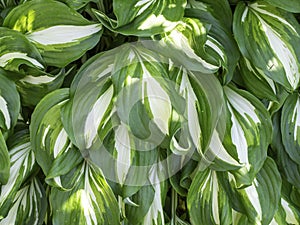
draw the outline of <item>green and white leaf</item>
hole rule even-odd
[[[147,49],[139,43],[135,45],[124,45],[122,48],[122,52],[116,61],[112,78],[114,84],[117,88],[118,95],[116,101],[116,108],[118,116],[122,122],[130,126],[130,130],[136,137],[160,144],[164,135],[169,135],[169,123],[172,109],[172,105],[169,87],[171,90],[173,84],[171,83],[166,70],[163,59],[157,54]]]
[[[283,198],[281,198],[279,208],[270,224],[271,225],[291,224],[295,224],[298,225],[300,220],[300,213],[299,209],[296,208],[290,203]]]
[[[150,47],[151,49],[160,53],[173,60],[178,66],[183,65],[186,69],[194,71],[198,71],[204,73],[212,73],[217,72],[220,66],[220,62],[214,59],[206,53],[204,45],[209,41],[207,35],[207,28],[203,22],[197,19],[193,18],[183,18],[174,29],[169,32],[161,34],[159,42],[146,42],[142,43],[147,47]],[[214,44],[211,42],[212,46]]]
[[[219,65],[219,69],[217,73],[221,75],[221,79],[223,84],[229,83],[232,78],[235,69],[240,55],[237,44],[232,36],[231,27],[232,19],[231,21],[232,16],[228,2],[223,0],[212,1],[212,0],[201,1],[201,2],[193,0],[194,1],[190,1],[191,9],[186,9],[185,14],[186,17],[196,18],[200,20],[203,25],[206,29],[207,36],[204,47],[204,52],[200,55],[206,59],[206,60],[213,61],[215,65]],[[222,13],[218,12],[222,11]]]
[[[1,128],[0,130],[0,167],[0,183],[1,185],[5,185],[8,181],[10,176],[10,160],[8,151],[6,143],[2,133]]]
[[[113,11],[116,19],[109,18],[103,11],[94,10],[94,13],[97,18],[104,26],[113,31],[119,33],[127,35],[145,36],[149,36],[164,32],[169,31],[175,27],[178,21],[183,17],[186,0],[177,0],[179,1],[167,0],[163,1],[159,0],[137,0],[129,1],[125,2],[121,0],[113,0]]]
[[[31,147],[28,129],[22,130],[18,132],[11,136],[9,142],[10,142],[9,147],[10,166],[9,177],[8,182],[4,185],[1,186],[0,199],[0,215],[5,217],[10,209],[12,204],[19,189],[23,183],[29,176],[33,171],[35,164],[35,156]]]
[[[247,215],[248,220],[248,224],[257,224],[268,225],[273,218],[278,208],[281,196],[281,179],[280,174],[275,163],[272,159],[268,157],[265,162],[262,168],[257,175],[250,186],[240,189],[236,188],[233,193],[235,196],[229,194],[229,198],[233,200],[239,200],[243,207],[238,209],[241,213]],[[237,187],[234,177],[230,175],[229,178],[232,188]]]
[[[102,33],[102,24],[95,24],[86,19],[80,14],[75,11],[64,4],[57,1],[49,0],[43,1],[37,0],[26,2],[16,7],[6,16],[3,25],[14,30],[24,33],[27,38],[39,49],[47,65],[61,67],[63,67],[79,58],[87,51],[95,46],[98,42]],[[51,15],[57,15],[54,17]]]
[[[187,121],[188,127],[188,131],[191,138],[193,144],[196,148],[199,153],[203,156],[209,146],[210,140],[212,136],[222,110],[223,104],[223,93],[222,88],[218,80],[214,76],[195,72],[190,72],[183,69],[182,74],[178,78],[179,88],[179,92],[186,100],[185,110],[184,115]]]
[[[282,141],[286,151],[292,160],[296,162],[299,166],[300,164],[300,97],[298,93],[294,93],[289,96],[286,100],[282,109],[281,122]]]
[[[166,196],[167,191],[167,187],[166,183],[161,181],[159,176],[159,170],[155,165],[149,174],[153,183],[149,185],[145,185],[134,195],[130,199],[134,204],[129,205],[128,203],[126,206],[126,218],[130,224],[145,225],[156,225],[165,224],[164,219],[164,212],[163,208],[164,204],[164,200]]]
[[[76,224],[80,225],[113,224],[120,224],[118,204],[112,191],[108,185],[100,169],[97,167],[85,161],[84,161],[79,168],[75,187],[69,191],[62,191],[56,188],[52,188],[50,195],[50,199],[51,209],[53,213],[53,217],[52,221],[54,225],[63,225]]]
[[[0,27],[0,43],[1,47],[0,56],[0,66],[6,70],[7,70],[24,74],[28,68],[44,69],[43,60],[40,54],[35,46],[27,40],[25,36],[22,34],[4,27]]]
[[[44,188],[40,182],[37,178],[32,178],[32,180],[25,186],[20,189],[16,194],[14,198],[13,203],[6,217],[0,221],[0,225],[14,224],[15,225],[39,225],[43,224],[46,213],[47,203],[46,194]]]
[[[61,109],[68,100],[69,98],[69,89],[59,89],[53,92],[52,92],[40,101],[32,115],[32,121],[30,127],[31,143],[36,155],[36,159],[46,176],[46,181],[48,184],[62,188],[72,188],[65,185],[66,181],[64,181],[63,176],[64,175],[68,176],[68,173],[78,165],[82,161],[82,157],[78,149],[75,148],[71,142],[66,131],[63,126],[61,118]]]
[[[39,101],[45,96],[52,91],[53,91],[59,88],[62,84],[66,75],[65,71],[64,70],[60,70],[57,74],[54,75],[50,74],[43,74],[39,76],[27,75],[23,78],[17,81],[16,83],[19,94],[20,92],[21,101],[23,106],[30,106],[28,107],[36,106]]]
[[[15,125],[17,121],[20,110],[20,98],[18,93],[16,87],[15,83],[7,78],[3,75],[2,75],[0,71],[0,127],[2,131],[11,130]]]
[[[263,104],[248,92],[229,86],[225,86],[224,90],[226,102],[226,109],[222,116],[226,118],[219,119],[227,121],[225,127],[220,125],[216,131],[219,137],[219,141],[214,139],[215,143],[212,142],[213,145],[210,149],[216,157],[217,161],[213,168],[219,170],[227,169],[232,170],[232,166],[241,166],[243,167],[233,172],[237,180],[238,186],[249,185],[253,180],[256,174],[261,168],[267,156],[267,149],[272,137],[272,128],[270,116]],[[218,164],[219,159],[222,162]]]
[[[277,102],[278,100],[277,94],[278,96],[280,92],[280,85],[276,83],[270,78],[265,75],[264,72],[253,66],[251,62],[247,59],[243,57],[240,60],[239,68],[241,77],[243,79],[245,86],[252,94],[261,99],[268,99],[268,100]]]
[[[188,3],[188,7],[186,8],[198,9],[204,11],[208,13],[217,20],[223,24],[221,25],[227,28],[227,29],[231,29],[232,21],[232,13],[231,11],[229,2],[225,0],[189,0]]]
[[[274,6],[262,1],[258,1],[247,5],[243,2],[240,2],[235,9],[233,24],[233,31],[240,50],[244,57],[251,62],[256,70],[261,71],[268,77],[274,81],[284,86],[287,90],[292,91],[299,87],[300,73],[300,64],[299,57],[300,49],[298,44],[300,40],[299,31],[300,33],[300,27],[293,15],[282,10],[275,8]],[[256,23],[256,27],[252,25]]]
[[[192,183],[187,196],[187,206],[190,214],[191,220],[192,225],[204,224],[232,224],[231,211],[232,211],[230,201],[218,178],[218,172],[210,169],[207,169],[203,171],[198,171],[193,179]]]
[[[283,178],[284,178],[291,184],[300,189],[300,182],[299,184],[300,176],[300,164],[296,163],[289,155],[282,142],[281,122],[282,112],[280,111],[276,113],[275,113],[272,118],[273,126],[273,136],[271,146],[272,151],[275,152],[272,154],[276,155],[276,158],[274,158],[277,164]]]

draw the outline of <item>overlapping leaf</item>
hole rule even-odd
[[[226,193],[219,181],[217,172],[209,169],[207,169],[203,171],[198,171],[194,178],[188,193],[187,200],[187,205],[191,216],[191,220],[192,224],[196,225],[201,224],[232,224],[231,211],[231,204],[229,198]]]
[[[47,65],[62,67],[79,58],[88,50],[94,47],[98,42],[102,32],[102,25],[93,23],[86,19],[74,10],[68,7],[64,4],[56,1],[50,0],[43,1],[39,0],[35,0],[33,1],[27,2],[16,7],[7,15],[3,23],[4,26],[23,33],[40,51]]]
[[[298,93],[294,93],[287,98],[282,109],[281,123],[282,141],[285,148],[287,152],[293,161],[294,160],[299,166],[300,164],[300,98]]]
[[[296,13],[300,13],[300,5],[298,1],[297,0],[283,1],[285,2],[278,0],[265,0],[266,2],[275,6],[283,9],[290,12]]]
[[[32,122],[30,126],[31,143],[36,156],[36,160],[43,170],[44,174],[46,175],[46,179],[49,184],[63,188],[72,188],[64,185],[65,179],[61,179],[61,176],[66,175],[73,169],[82,161],[82,157],[78,150],[73,145],[70,140],[66,131],[63,126],[61,118],[61,107],[68,101],[69,95],[69,89],[60,89],[49,94],[38,104],[32,116]],[[70,181],[66,178],[66,182]]]
[[[240,49],[244,57],[249,60],[258,71],[262,71],[266,76],[282,85],[289,91],[297,89],[299,86],[300,74],[300,64],[299,59],[300,49],[298,45],[300,38],[299,36],[300,28],[299,24],[292,15],[265,2],[259,1],[248,4],[241,2],[238,4],[234,14],[233,27],[233,31]]]
[[[236,177],[238,184],[242,186],[251,183],[255,176],[262,166],[267,156],[267,149],[272,137],[271,133],[272,129],[270,117],[267,111],[261,102],[249,93],[230,86],[225,86],[224,91],[226,98],[226,109],[221,120],[226,119],[226,125],[217,127],[210,146],[211,153],[216,156],[215,163],[211,166],[216,169],[234,170],[241,166],[243,167],[233,172]]]
[[[19,189],[23,183],[33,171],[35,164],[35,156],[31,147],[29,137],[29,133],[27,129],[24,129],[19,131],[10,137],[9,144],[10,167],[9,178],[6,184],[1,186],[0,202],[0,206],[1,216],[6,216],[12,204]]]
[[[116,19],[110,18],[103,12],[95,10],[94,12],[96,17],[108,28],[116,32],[128,35],[149,36],[173,29],[176,25],[178,20],[179,20],[183,17],[184,9],[186,4],[186,0],[180,0],[176,1],[168,0],[163,1],[159,0],[137,0],[129,1],[125,2],[121,0],[113,0],[113,11]]]
[[[194,0],[190,1],[189,0],[191,9],[187,8],[185,12],[186,17],[196,18],[200,20],[205,26],[207,31],[207,39],[205,43],[204,47],[206,58],[209,57],[214,59],[218,64],[220,68],[218,72],[222,75],[222,81],[224,84],[229,83],[232,77],[239,58],[239,53],[237,45],[231,34],[232,14],[228,2],[223,0],[219,0],[215,1],[209,0],[201,1]]]
[[[56,188],[52,188],[50,196],[50,201],[52,209],[53,215],[52,221],[54,225],[63,225],[76,224],[80,225],[93,224],[119,224],[119,213],[118,204],[113,193],[107,183],[99,168],[87,162],[83,162],[78,169],[76,180],[76,184],[71,191],[62,191]]]
[[[9,210],[8,214],[4,219],[0,221],[0,225],[14,224],[15,225],[39,225],[43,224],[46,212],[47,204],[46,194],[44,188],[40,182],[37,178],[32,178],[29,183],[20,189],[16,194],[13,200],[13,204]]]
[[[1,47],[0,54],[0,67],[10,71],[17,72],[24,74],[24,73],[28,72],[28,68],[44,69],[43,60],[40,54],[35,46],[27,40],[25,36],[22,34],[13,30],[4,27],[0,27],[0,43]]]
[[[54,75],[45,73],[39,76],[28,75],[21,79],[16,82],[17,87],[18,91],[20,94],[22,105],[31,107],[37,105],[38,102],[45,96],[52,91],[53,91],[59,88],[62,84],[66,74],[64,70],[60,70],[57,74]]]
[[[256,224],[269,225],[277,210],[280,201],[281,187],[281,178],[278,170],[275,163],[271,158],[267,158],[262,168],[259,172],[251,185],[247,187],[240,189],[235,189],[236,185],[236,181],[233,176],[229,174],[226,182],[224,187],[231,201],[234,210],[247,216],[242,216],[241,220],[238,224]],[[235,222],[239,219],[234,218]]]
[[[0,69],[0,128],[4,131],[12,129],[15,125],[20,111],[20,98],[18,93],[16,87],[15,83],[10,80],[3,75]]]

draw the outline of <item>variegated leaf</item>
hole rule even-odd
[[[50,74],[43,74],[38,76],[28,75],[21,79],[16,82],[17,88],[20,94],[22,105],[31,107],[36,106],[39,101],[46,95],[52,91],[59,88],[62,84],[66,74],[64,70],[60,70],[57,74],[54,75]]]
[[[266,109],[261,102],[249,93],[230,86],[225,86],[224,91],[226,98],[226,111],[222,114],[226,119],[226,123],[225,127],[218,127],[210,149],[216,158],[216,165],[212,165],[214,169],[228,169],[232,170],[234,165],[236,167],[241,166],[243,167],[233,172],[237,180],[238,186],[249,185],[253,180],[256,174],[262,166],[267,156],[267,148],[271,141],[272,133],[272,129],[270,117]],[[218,162],[219,160],[223,162],[220,165]]]
[[[0,70],[0,127],[3,131],[10,130],[15,126],[20,110],[20,98],[18,93],[16,87],[15,83],[10,80],[3,75]]]
[[[272,159],[268,157],[265,162],[262,168],[257,175],[250,186],[240,189],[236,188],[237,183],[234,177],[229,173],[229,181],[231,184],[231,188],[235,191],[228,193],[229,197],[232,201],[233,207],[240,212],[245,214],[247,218],[243,224],[256,224],[269,225],[277,210],[280,201],[281,191],[281,179],[280,174],[275,163]],[[242,206],[237,207],[238,204],[242,204]],[[238,203],[234,201],[240,201]]]
[[[31,143],[36,155],[36,159],[46,176],[46,180],[50,185],[65,188],[71,188],[64,185],[65,182],[62,182],[61,176],[66,175],[82,161],[82,157],[78,149],[75,148],[71,142],[66,131],[63,126],[61,119],[61,107],[68,101],[69,95],[69,89],[59,89],[49,94],[39,102],[32,116],[32,121],[30,127]]]
[[[283,198],[281,196],[280,204],[278,209],[273,219],[270,224],[271,225],[291,224],[299,225],[300,217],[300,213],[299,209],[296,208],[290,203]]]
[[[114,84],[117,88],[118,95],[116,101],[116,109],[121,121],[130,126],[130,130],[136,137],[159,144],[163,136],[169,134],[169,124],[172,108],[171,98],[169,95],[170,92],[168,88],[172,88],[173,83],[169,79],[163,60],[159,55],[145,48],[139,44],[134,45],[124,45],[122,48],[122,53],[115,63],[114,72],[112,78]]]
[[[184,69],[182,73],[178,78],[179,88],[179,92],[186,100],[185,110],[184,115],[187,121],[188,129],[189,134],[194,145],[199,153],[203,156],[206,151],[208,147],[215,128],[223,107],[223,92],[219,82],[214,76],[195,72],[189,72]]]
[[[37,178],[32,178],[29,183],[25,186],[18,190],[13,200],[13,204],[9,210],[7,216],[0,221],[0,225],[6,225],[10,224],[19,225],[39,225],[43,224],[45,217],[46,213],[47,203],[46,194],[44,188],[40,182]]]
[[[232,211],[230,201],[218,178],[218,172],[214,171],[210,169],[207,169],[203,171],[198,171],[193,179],[192,183],[187,196],[187,206],[189,210],[191,218],[192,225],[207,224],[232,224],[231,211]]]
[[[129,1],[125,2],[121,0],[113,0],[113,11],[117,19],[113,19],[107,16],[104,12],[94,10],[95,15],[101,23],[109,29],[114,31],[120,33],[128,35],[145,36],[149,36],[173,29],[176,25],[178,20],[182,19],[184,12],[184,8],[186,4],[186,0],[180,0],[176,1],[170,0],[163,1],[157,0],[137,0]]]
[[[300,74],[300,63],[299,59],[300,49],[298,45],[300,38],[299,34],[300,30],[299,24],[293,16],[293,15],[276,8],[274,6],[262,1],[258,1],[248,4],[241,2],[238,4],[234,14],[233,29],[235,37],[243,56],[249,60],[258,71],[262,71],[266,76],[282,85],[289,91],[297,89],[299,86]],[[256,23],[256,27],[252,25]]]
[[[24,35],[20,33],[10,29],[4,27],[0,27],[0,43],[1,47],[0,56],[0,66],[6,70],[7,70],[24,74],[29,68],[44,69],[43,60],[40,54],[37,49],[33,44],[28,41]]]
[[[20,187],[33,171],[35,164],[35,156],[31,147],[28,130],[26,129],[21,130],[11,136],[9,140],[8,139],[9,145],[10,169],[8,182],[4,185],[1,186],[0,199],[0,216],[6,217],[7,214],[11,207],[11,206]]]
[[[71,224],[86,225],[111,224],[120,224],[118,204],[113,193],[107,183],[99,168],[85,161],[84,161],[78,169],[76,181],[76,184],[72,190],[68,191],[62,191],[56,188],[52,188],[50,196],[50,201],[54,218],[52,219],[53,225],[67,225]]]
[[[220,22],[221,22],[223,27],[224,25],[227,29],[231,29],[232,21],[232,14],[229,3],[227,0],[189,0],[188,3],[190,8],[199,9],[207,12],[214,17]]]
[[[220,66],[220,62],[212,57],[206,53],[204,44],[209,41],[207,35],[207,28],[203,22],[195,18],[183,18],[174,29],[169,32],[161,34],[161,39],[157,42],[144,42],[143,44],[151,49],[160,53],[173,60],[178,66],[183,65],[186,69],[194,71],[198,71],[204,73],[212,73],[217,72]]]
[[[161,182],[159,179],[159,171],[154,166],[149,175],[152,177],[153,184],[152,182],[150,185],[145,185],[134,195],[130,199],[134,204],[129,205],[128,203],[126,206],[126,218],[130,224],[145,225],[158,225],[165,224],[164,219],[164,210],[163,212],[164,201],[167,191],[167,187],[166,182]]]
[[[9,155],[6,143],[1,130],[0,128],[0,184],[3,185],[7,183],[9,179],[10,175],[10,162]]]
[[[298,93],[294,93],[287,98],[282,109],[281,122],[282,141],[286,151],[289,155],[291,159],[295,161],[299,166],[300,164],[300,97]]]
[[[239,58],[239,53],[237,45],[231,33],[232,15],[228,2],[224,0],[207,0],[203,1],[193,0],[189,2],[192,9],[186,9],[185,14],[186,17],[196,18],[200,20],[202,24],[206,27],[207,36],[204,47],[205,55],[201,55],[203,58],[206,54],[206,58],[213,58],[215,62],[221,68],[217,71],[221,76],[223,84],[229,83],[232,78],[233,74]],[[222,13],[218,12],[222,11]]]
[[[297,164],[289,155],[282,142],[281,123],[281,115],[282,115],[281,111],[280,111],[275,114],[274,114],[272,118],[273,126],[273,136],[271,145],[271,149],[272,155],[274,159],[277,164],[283,178],[284,178],[291,184],[298,188],[300,188],[300,182],[299,184],[300,176],[300,164]]]
[[[242,57],[240,61],[239,67],[241,78],[243,79],[245,87],[249,90],[252,94],[261,99],[268,99],[268,100],[277,102],[278,100],[278,96],[282,90],[281,85],[278,84],[272,80],[272,79],[265,75],[265,73],[261,70],[253,66],[251,62],[246,58]]]
[[[24,33],[29,40],[39,49],[47,65],[62,67],[79,58],[88,50],[94,47],[98,42],[102,32],[102,25],[92,23],[74,10],[69,8],[64,4],[56,1],[50,0],[43,1],[39,0],[36,0],[27,2],[16,7],[6,16],[3,25],[14,30]],[[57,15],[54,17],[51,15]]]

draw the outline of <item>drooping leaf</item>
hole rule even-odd
[[[222,88],[220,84],[216,78],[212,75],[203,74],[195,72],[189,72],[184,69],[182,74],[178,76],[179,90],[180,95],[184,97],[186,101],[184,116],[187,120],[188,132],[191,138],[193,144],[199,153],[203,156],[209,146],[210,140],[212,136],[222,110],[223,104],[223,93]]]
[[[0,128],[4,131],[12,129],[15,125],[20,111],[20,98],[16,88],[16,84],[4,76],[0,73]]]
[[[212,56],[206,53],[205,48],[205,44],[208,40],[207,33],[207,29],[203,22],[195,18],[183,18],[178,24],[175,28],[168,32],[161,34],[158,42],[154,42],[146,41],[142,43],[149,48],[160,53],[173,60],[178,66],[183,65],[186,69],[194,71],[199,71],[203,73],[212,73],[217,72],[220,66],[220,62],[212,57]]]
[[[164,1],[158,0],[137,0],[129,1],[125,2],[121,0],[113,0],[113,11],[116,18],[117,19],[113,19],[107,16],[104,12],[95,10],[94,13],[95,15],[102,24],[112,31],[127,35],[145,36],[149,36],[173,29],[176,25],[178,20],[179,20],[183,17],[184,9],[186,4],[186,0],[180,0],[176,1],[168,0]]]
[[[9,142],[9,155],[10,159],[8,159],[10,163],[9,176],[8,182],[4,185],[1,186],[0,199],[0,216],[5,217],[10,209],[17,193],[20,187],[33,171],[35,164],[35,156],[32,149],[29,137],[29,133],[27,129],[18,132],[11,136]]]
[[[40,76],[36,76],[28,75],[21,79],[16,82],[17,88],[20,94],[22,105],[32,107],[36,105],[42,98],[52,91],[59,88],[62,85],[65,74],[64,70],[60,70],[57,74],[54,75],[50,74],[44,74]]]
[[[271,158],[267,158],[262,168],[257,175],[250,186],[243,188],[239,189],[237,188],[235,178],[229,174],[229,181],[231,185],[226,184],[227,188],[227,192],[232,202],[234,209],[241,213],[245,214],[247,217],[245,218],[247,222],[241,224],[256,224],[269,225],[277,210],[280,201],[281,191],[281,179],[280,174],[275,163]],[[233,192],[228,191],[228,187],[230,190],[230,185]],[[242,208],[237,205],[242,203],[243,207]]]
[[[0,225],[14,224],[15,225],[42,225],[44,221],[46,213],[47,203],[46,194],[43,186],[40,181],[36,178],[32,178],[28,184],[20,189],[16,194],[13,200],[13,204],[9,210],[8,214],[4,219],[0,221]]]
[[[243,57],[242,57],[239,65],[240,74],[244,82],[245,87],[249,90],[252,94],[261,99],[268,99],[268,100],[277,102],[279,97],[278,95],[279,95],[282,90],[281,85],[278,84],[264,74],[264,72],[253,66],[251,62],[247,59]]]
[[[95,46],[99,40],[102,32],[102,24],[95,24],[86,19],[80,14],[75,11],[64,4],[57,1],[49,0],[35,0],[27,2],[16,7],[7,15],[3,23],[4,26],[14,30],[22,32],[40,51],[47,65],[62,67],[79,58],[87,51]]]
[[[222,75],[221,76],[222,83],[226,84],[229,83],[232,78],[235,69],[240,55],[238,49],[237,45],[231,33],[231,19],[232,15],[227,1],[222,0],[214,1],[208,0],[203,2],[195,1],[191,1],[191,9],[185,9],[185,17],[196,18],[200,20],[204,27],[206,27],[207,38],[205,42],[204,49],[205,53],[202,57],[206,56],[205,58],[209,57],[214,59],[215,63],[219,66],[218,74]],[[219,13],[220,10],[224,13]]]
[[[93,224],[120,224],[118,204],[113,193],[107,183],[99,168],[87,162],[83,162],[78,169],[79,171],[76,184],[72,190],[68,191],[62,191],[56,188],[52,188],[50,195],[50,199],[53,215],[53,220],[52,218],[53,225],[63,225],[76,224],[80,225]]]
[[[292,224],[298,224],[300,220],[300,211],[287,201],[283,198],[281,198],[279,207],[273,219],[270,224],[271,225]]]
[[[298,93],[294,93],[289,96],[286,100],[282,109],[281,121],[281,125],[282,141],[286,151],[292,160],[296,162],[299,166],[300,164],[300,97]]]
[[[277,8],[263,1],[258,1],[248,4],[241,2],[238,4],[235,10],[233,24],[233,31],[241,52],[245,58],[251,62],[256,70],[261,71],[268,77],[284,86],[287,90],[292,91],[299,87],[300,73],[300,66],[299,57],[300,49],[298,45],[300,39],[299,35],[300,27],[293,15]]]
[[[13,30],[4,27],[0,27],[0,43],[1,47],[0,54],[0,66],[6,70],[24,74],[27,72],[29,68],[44,69],[43,60],[40,54],[35,46],[27,40],[25,36],[22,34]]]
[[[164,215],[163,208],[165,196],[167,191],[167,187],[165,182],[161,182],[159,176],[159,168],[153,167],[153,170],[150,171],[150,175],[153,179],[151,184],[143,186],[137,193],[130,198],[134,205],[126,205],[126,216],[130,224],[145,225],[145,224],[154,225],[159,225],[164,224]]]
[[[191,221],[193,225],[204,224],[232,224],[231,211],[231,206],[230,201],[218,178],[218,172],[212,170],[208,168],[203,171],[198,171],[193,179],[192,183],[187,196],[187,204],[191,217]]]
[[[272,151],[272,156],[275,161],[278,165],[278,169],[279,168],[281,172],[281,176],[286,179],[289,183],[294,185],[295,187],[300,188],[299,179],[300,181],[300,165],[295,162],[290,156],[284,146],[282,142],[281,120],[281,115],[282,115],[281,111],[280,111],[275,114],[274,114],[272,118],[273,126],[273,136],[271,146]]]
[[[66,175],[82,161],[82,157],[79,151],[71,142],[66,131],[63,126],[61,118],[61,107],[68,101],[69,95],[69,88],[57,90],[49,94],[39,102],[32,115],[32,121],[30,127],[31,143],[36,155],[36,159],[46,176],[46,180],[48,184],[62,188],[71,188],[64,185],[67,182],[63,180],[63,175]]]
[[[243,167],[233,172],[237,180],[238,186],[248,185],[252,182],[256,174],[261,168],[267,156],[267,148],[271,141],[272,133],[272,128],[270,116],[263,104],[251,94],[245,91],[229,86],[225,86],[224,91],[226,98],[226,109],[223,115],[226,122],[225,126],[218,126],[210,149],[216,158],[216,165],[212,165],[214,169],[226,169],[233,170],[232,166],[238,167],[238,165]],[[218,163],[219,159],[223,163]]]

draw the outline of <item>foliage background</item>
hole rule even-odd
[[[88,224],[182,224],[206,225],[214,224],[300,224],[300,98],[299,94],[300,76],[300,0],[283,1],[277,0],[252,1],[232,0],[74,0],[34,0],[28,1],[0,0],[0,223],[1,224]]]

